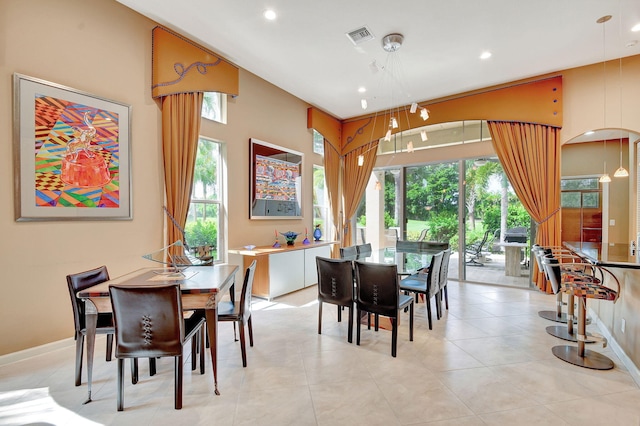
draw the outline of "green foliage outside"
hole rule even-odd
[[[519,203],[514,203],[510,202],[508,206],[507,225],[507,229],[518,227],[522,227],[529,228],[530,224],[530,216],[524,207]],[[483,217],[483,221],[485,228],[493,232],[500,229],[500,220],[501,218],[500,205],[494,206],[485,209]]]
[[[211,245],[215,250],[217,242],[217,223],[212,217],[207,219],[199,219],[195,221],[190,221],[186,224],[185,231],[187,243],[190,247],[194,247],[202,245]]]

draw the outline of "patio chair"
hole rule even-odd
[[[486,249],[490,232],[491,231],[487,230],[484,235],[482,239],[476,242],[470,244],[465,247],[465,251],[467,259],[465,264],[472,266],[485,266],[479,261],[483,258],[483,253]]]

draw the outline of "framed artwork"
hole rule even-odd
[[[250,141],[250,168],[251,172],[250,203],[250,219],[302,219],[302,167],[303,153],[291,150],[253,138]]]
[[[15,183],[15,216],[17,221],[38,220],[101,220],[132,219],[130,157],[131,107],[127,105],[57,84],[15,73],[13,79],[14,101],[13,118]]]

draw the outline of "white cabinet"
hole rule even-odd
[[[317,277],[316,256],[331,257],[331,246],[335,242],[314,242],[308,245],[298,244],[291,246],[283,246],[279,248],[267,247],[258,247],[252,250],[240,249],[230,249],[228,254],[242,256],[241,266],[246,269],[253,260],[257,261],[252,294],[256,296],[271,299],[318,283]]]

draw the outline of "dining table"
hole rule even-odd
[[[374,250],[370,252],[362,253],[352,256],[346,256],[345,259],[350,260],[354,260],[366,262],[386,264],[395,264],[397,267],[397,275],[402,276],[411,275],[417,272],[421,269],[429,266],[432,256],[442,251],[441,247],[430,249],[419,249],[407,248],[387,247]]]
[[[180,284],[183,311],[187,311],[204,309],[205,313],[212,363],[214,386],[215,395],[220,395],[217,382],[217,327],[218,321],[217,306],[228,289],[234,301],[235,275],[239,269],[238,265],[218,264],[210,266],[193,266],[176,272],[170,268],[142,268],[121,276],[90,287],[77,293],[78,297],[84,301],[85,307],[87,358],[87,370],[88,398],[83,404],[91,402],[93,360],[94,354],[97,318],[99,313],[112,312],[109,290],[110,285],[131,286],[149,286],[173,284]]]

